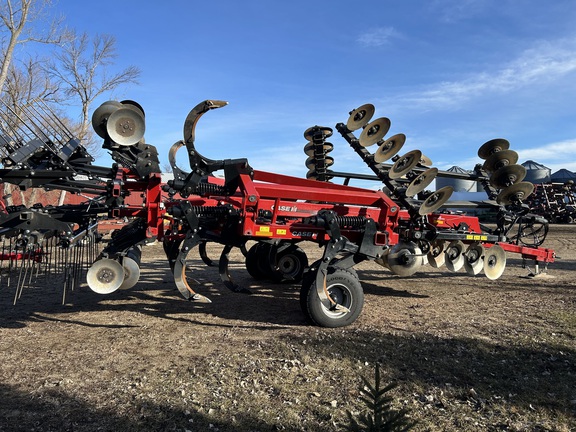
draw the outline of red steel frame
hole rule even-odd
[[[238,191],[232,196],[192,196],[187,199],[194,206],[214,206],[229,204],[242,215],[237,234],[247,239],[272,239],[292,241],[311,241],[322,243],[330,240],[325,229],[306,222],[306,218],[316,215],[319,210],[332,210],[340,216],[372,218],[379,228],[374,240],[375,245],[395,245],[399,240],[398,227],[400,221],[410,219],[408,212],[400,209],[398,205],[383,192],[305,179],[262,171],[255,170],[252,175],[240,174]],[[163,201],[160,174],[152,174],[147,182],[131,178],[129,170],[121,169],[114,183],[114,196],[125,194],[125,204],[113,210],[112,217],[144,217],[147,221],[149,237],[164,238],[164,221],[171,218],[166,214],[166,207],[177,205],[179,201]],[[497,243],[506,251],[519,254],[524,258],[547,263],[554,261],[554,251],[550,249],[529,247],[504,242],[490,243],[482,232],[478,219],[471,216],[447,214],[432,214],[427,217],[430,224],[441,230],[454,229],[462,223],[468,225],[465,241],[483,243],[487,248]],[[353,242],[357,233],[343,227],[342,232]],[[224,185],[224,179],[209,177],[210,182],[219,185]],[[263,210],[271,216],[264,222],[259,219],[259,215]]]

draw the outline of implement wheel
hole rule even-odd
[[[299,247],[293,244],[286,246],[279,246],[276,255],[276,269],[273,269],[272,274],[272,279],[277,282],[301,282],[304,271],[308,266],[308,261],[306,253]]]
[[[269,264],[269,256],[272,245],[265,243],[259,243],[261,242],[255,244],[249,249],[245,259],[245,265],[248,272],[254,279],[259,280],[266,279],[272,277],[272,270]]]
[[[316,271],[311,271],[307,273],[303,280],[302,287],[300,294],[300,301],[302,309],[307,318],[315,324],[320,326],[333,328],[346,326],[352,324],[358,317],[362,310],[364,302],[364,295],[362,287],[358,278],[355,274],[345,269],[329,266],[326,279],[326,289],[330,298],[335,304],[325,300],[323,302],[318,294],[316,284]],[[339,310],[338,305],[345,307]]]
[[[304,271],[308,266],[308,261],[306,253],[299,247],[293,244],[286,243],[278,245],[274,245],[266,243],[257,243],[248,250],[245,261],[246,269],[253,278],[259,280],[266,279],[270,279],[276,282],[301,282]],[[275,267],[271,261],[272,254],[275,254]]]

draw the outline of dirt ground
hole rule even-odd
[[[176,290],[160,244],[144,247],[141,281],[132,289],[103,296],[91,292],[85,285],[68,294],[66,306],[61,304],[62,288],[54,279],[24,290],[22,298],[13,306],[14,287],[0,290],[0,431],[343,431],[349,410],[354,416],[365,408],[358,398],[362,375],[372,381],[376,362],[380,364],[385,383],[399,383],[392,393],[395,408],[407,408],[419,431],[576,431],[576,225],[553,225],[546,246],[555,249],[560,259],[549,267],[549,277],[526,279],[519,257],[508,254],[508,266],[503,277],[496,281],[427,267],[412,277],[397,277],[372,262],[356,266],[367,297],[362,315],[352,326],[333,330],[308,325],[299,307],[299,285],[255,281],[248,276],[239,250],[232,255],[231,273],[236,282],[254,291],[251,295],[232,293],[221,284],[216,267],[206,267],[196,255],[190,257],[190,274],[202,284],[200,291],[212,300],[211,305],[186,302]],[[316,245],[305,246],[311,261],[321,253]],[[211,258],[218,258],[219,246],[209,247]]]

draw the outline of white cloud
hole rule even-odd
[[[571,139],[542,145],[536,148],[523,149],[518,151],[520,161],[533,160],[546,166],[554,172],[562,168],[572,171],[576,171],[576,161],[574,157],[574,152],[576,149],[576,139]]]
[[[392,27],[382,27],[370,29],[360,35],[357,40],[358,42],[367,47],[378,47],[389,44],[391,39],[399,37],[399,33]]]
[[[248,161],[250,165],[256,170],[279,173],[294,176],[303,177],[307,171],[305,164],[306,156],[303,151],[305,141],[302,142],[285,144],[281,146],[277,145],[261,148],[249,156]]]
[[[484,163],[481,159],[476,156],[456,161],[445,161],[441,160],[437,162],[434,160],[436,167],[442,170],[447,170],[454,166],[456,166],[466,170],[471,170],[479,163]]]
[[[434,109],[457,106],[471,99],[489,94],[503,94],[530,86],[540,86],[554,81],[564,76],[576,72],[576,39],[568,39],[554,42],[540,42],[535,47],[525,50],[520,56],[503,67],[470,75],[459,81],[446,81],[424,89],[417,93],[409,93],[404,96],[404,100],[412,106],[417,106],[421,109]]]

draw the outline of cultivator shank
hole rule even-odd
[[[206,265],[216,265],[206,254],[206,243],[213,242],[224,245],[217,264],[224,286],[237,293],[251,292],[233,281],[228,268],[231,249],[239,248],[246,257],[246,269],[253,278],[302,284],[300,299],[303,312],[314,324],[331,327],[345,326],[355,321],[363,308],[363,290],[354,266],[362,261],[374,261],[398,276],[411,276],[428,264],[474,275],[484,272],[490,280],[500,277],[506,266],[506,252],[517,253],[533,263],[546,265],[554,260],[554,251],[540,247],[547,232],[547,221],[530,213],[522,202],[532,191],[530,183],[522,182],[524,174],[517,164],[517,156],[505,140],[490,140],[479,149],[479,157],[484,160],[469,177],[481,182],[500,211],[496,228],[483,227],[476,217],[440,212],[453,194],[450,186],[427,192],[436,177],[448,174],[430,166],[433,162],[417,149],[398,155],[407,141],[404,133],[385,138],[392,124],[385,116],[372,121],[376,109],[368,103],[352,111],[347,122],[335,125],[338,133],[362,159],[374,175],[352,174],[333,171],[334,159],[328,155],[334,146],[326,140],[334,135],[332,127],[314,126],[304,131],[307,174],[305,179],[252,169],[247,159],[207,159],[196,149],[195,130],[200,119],[206,112],[225,106],[227,102],[207,100],[193,108],[184,122],[183,139],[170,147],[169,160],[175,178],[162,184],[156,148],[144,142],[144,109],[132,101],[106,102],[94,112],[92,125],[117,163],[111,168],[94,166],[88,152],[44,106],[42,115],[28,109],[14,120],[8,113],[3,113],[1,151],[4,168],[0,173],[4,182],[27,188],[57,189],[90,195],[85,204],[8,208],[0,218],[0,235],[4,278],[12,276],[18,266],[17,298],[42,265],[55,273],[66,269],[64,292],[76,286],[85,267],[79,263],[91,262],[85,277],[90,288],[101,295],[135,286],[140,276],[141,246],[155,239],[162,242],[178,290],[188,300],[204,303],[210,302],[199,284],[187,274],[187,258],[195,248]],[[129,220],[123,228],[114,232],[108,242],[101,242],[95,226],[104,218]],[[300,242],[314,242],[323,248],[322,258],[310,264]],[[382,183],[382,190],[369,190],[348,185],[353,177]],[[176,154],[185,150],[190,170],[177,166]],[[344,184],[333,183],[334,178],[344,178]],[[373,154],[367,148],[378,145]]]

